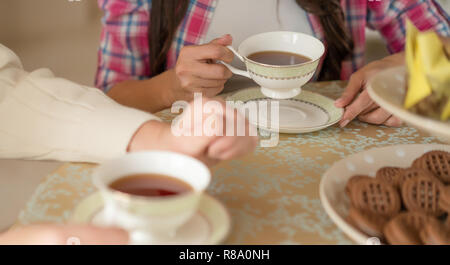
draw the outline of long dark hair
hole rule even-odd
[[[178,27],[185,16],[189,5],[189,0],[152,0],[150,17],[149,22],[149,39],[148,37],[149,44],[150,66],[151,74],[154,75],[160,74],[166,70],[166,59]]]
[[[340,75],[342,66],[342,62],[350,57],[354,47],[354,43],[345,25],[344,13],[339,0],[296,0],[297,4],[310,13],[316,15],[319,19],[325,34],[325,40],[327,44],[327,54],[324,60],[324,67],[319,76],[319,80],[333,80],[340,79]],[[153,76],[154,75],[164,72],[166,68],[166,58],[177,30],[187,11],[189,4],[189,0],[152,0],[152,2],[149,25],[150,68]]]

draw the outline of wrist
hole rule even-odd
[[[176,91],[180,91],[180,86],[174,69],[169,69],[171,70],[167,70],[164,74],[168,84],[169,84],[169,89],[166,89],[163,94],[162,92],[163,97],[162,100],[168,109],[169,108],[170,108],[175,101],[180,100],[178,99]]]
[[[166,123],[154,120],[145,123],[137,130],[135,134],[130,141],[127,152],[134,152],[146,150],[170,150],[169,142],[167,138],[170,133],[170,125]]]

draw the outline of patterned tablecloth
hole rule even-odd
[[[347,244],[352,243],[330,220],[321,205],[319,197],[319,185],[322,174],[335,162],[347,156],[370,148],[401,144],[428,143],[440,143],[437,139],[421,133],[412,127],[391,128],[370,125],[355,121],[347,128],[341,129],[336,126],[314,133],[299,135],[281,135],[279,146],[271,148],[259,148],[252,154],[240,159],[222,163],[212,169],[213,180],[208,192],[223,202],[229,210],[232,216],[233,226],[232,231],[225,243],[230,244]],[[19,216],[18,225],[40,222],[63,222],[68,220],[74,207],[86,196],[95,191],[90,176],[94,164],[66,164],[50,175],[41,183]],[[334,98],[341,94],[344,84],[340,82],[310,83],[306,89]],[[168,111],[163,111],[160,116],[167,120],[173,117]]]

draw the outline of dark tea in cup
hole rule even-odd
[[[189,184],[179,179],[164,175],[154,174],[140,174],[136,175],[132,175],[117,179],[108,186],[113,190],[132,195],[136,196],[151,197],[161,197],[172,196],[181,194],[191,192],[193,191],[193,187]]]
[[[265,64],[267,65],[282,66],[296,65],[312,61],[311,59],[305,56],[295,53],[280,51],[261,51],[263,52],[258,52],[250,54],[247,58],[255,62]]]

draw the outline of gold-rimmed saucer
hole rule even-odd
[[[148,244],[163,245],[212,245],[222,243],[228,235],[231,229],[231,218],[225,206],[216,199],[209,195],[204,194],[201,200],[198,210],[194,217],[181,227],[173,238],[169,239],[156,239],[152,242],[148,242]],[[103,221],[103,217],[102,212],[104,204],[103,200],[99,192],[95,192],[81,201],[74,210],[71,217],[71,222],[81,224],[89,223],[101,226]]]

